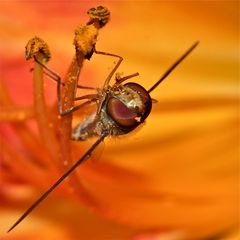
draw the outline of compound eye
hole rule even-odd
[[[120,125],[120,126],[130,128],[128,127],[133,127],[136,125],[137,121],[136,122],[137,113],[134,112],[133,109],[130,109],[123,103],[118,99],[114,98],[110,98],[107,105],[107,109],[108,113],[115,122]]]
[[[133,82],[130,82],[123,85],[131,89],[139,95],[142,101],[143,107],[141,111],[141,122],[142,122],[147,118],[151,111],[152,107],[152,101],[150,96],[146,89],[142,87],[142,86],[138,84]]]

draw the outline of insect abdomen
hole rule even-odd
[[[95,132],[95,128],[96,124],[95,117],[97,115],[93,114],[88,116],[87,115],[86,119],[81,122],[73,129],[72,134],[72,140],[80,141],[84,141],[91,137],[96,136],[98,135]]]

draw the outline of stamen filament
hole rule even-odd
[[[53,161],[57,162],[58,160],[58,156],[56,156],[59,151],[59,144],[58,144],[54,129],[49,126],[51,126],[51,122],[49,120],[49,116],[46,105],[44,93],[43,71],[42,66],[41,66],[37,63],[35,63],[33,74],[33,80],[34,98],[34,102],[36,118],[39,130],[39,132],[51,157]],[[40,53],[39,54],[38,52],[37,57],[39,61],[42,61],[44,56]]]
[[[0,116],[0,120],[1,122],[5,121],[12,122],[18,122],[33,118],[35,114],[34,111],[34,109],[30,107],[7,107],[3,106],[5,107],[1,107]]]
[[[13,122],[8,124],[13,128],[15,132],[17,137],[22,140],[23,145],[30,155],[35,156],[34,161],[30,161],[33,165],[37,162],[42,165],[45,165],[50,170],[55,168],[47,152],[42,144],[32,132],[27,124],[23,122]],[[0,104],[4,106],[5,107],[11,107],[15,108],[16,107],[8,93],[8,90],[4,84],[0,79]],[[41,150],[43,151],[39,151],[39,148],[43,149]]]

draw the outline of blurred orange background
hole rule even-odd
[[[24,48],[28,40],[35,35],[42,37],[49,45],[52,55],[49,66],[63,77],[74,53],[72,41],[75,27],[80,23],[85,23],[88,19],[86,12],[92,6],[105,5],[111,11],[111,21],[100,31],[96,49],[120,55],[125,59],[119,70],[126,75],[139,71],[140,77],[133,79],[148,89],[154,84],[169,66],[197,40],[201,43],[187,58],[150,96],[158,100],[144,126],[134,133],[115,139],[107,139],[101,158],[96,163],[88,162],[79,168],[79,175],[85,187],[104,208],[100,210],[92,211],[82,205],[81,201],[73,201],[53,194],[7,237],[4,233],[30,204],[47,187],[38,185],[33,193],[33,185],[10,189],[7,182],[1,181],[0,234],[5,239],[77,239],[110,240],[205,239],[216,236],[216,239],[237,239],[239,219],[239,39],[239,1],[59,1],[1,2],[0,3],[0,77],[7,86],[14,101],[21,106],[31,106],[33,101],[32,92],[32,74],[29,70],[32,64],[24,60]],[[102,56],[93,56],[92,60],[85,63],[80,78],[80,83],[100,87],[114,63],[115,59]],[[51,105],[56,99],[56,85],[47,80],[45,85],[47,101]],[[90,144],[74,143],[76,159]],[[11,137],[6,136],[6,123],[3,123],[1,133],[5,141],[11,141]],[[30,199],[27,191],[31,192]]]

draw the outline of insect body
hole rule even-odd
[[[86,118],[85,121],[81,122],[73,131],[72,138],[74,140],[85,140],[90,137],[95,136],[100,136],[106,134],[115,136],[125,134],[131,131],[136,128],[139,124],[143,123],[149,114],[151,110],[152,103],[151,98],[148,92],[140,85],[136,83],[130,82],[123,85],[118,85],[117,83],[112,87],[108,88],[105,95],[101,90],[99,94],[104,96],[100,99],[100,103],[101,107],[98,116],[94,113]]]
[[[111,135],[116,136],[126,134],[130,132],[143,123],[150,113],[152,105],[152,100],[149,94],[152,91],[168,76],[182,60],[186,58],[198,44],[198,42],[196,42],[174,63],[152,87],[148,90],[138,84],[133,82],[129,82],[123,85],[121,83],[134,76],[139,75],[137,73],[121,78],[116,78],[116,83],[112,86],[108,85],[113,75],[122,61],[122,57],[112,54],[94,51],[96,54],[100,54],[117,57],[120,59],[105,81],[102,89],[98,90],[97,94],[91,94],[76,98],[76,100],[89,99],[89,100],[64,112],[59,111],[62,116],[77,110],[84,106],[93,102],[97,103],[97,111],[89,116],[82,122],[73,129],[72,136],[72,140],[85,140],[92,137],[99,137],[96,141],[80,159],[66,172],[35,202],[26,211],[7,232],[9,232],[14,228],[43,200],[68,176],[85,160],[89,157],[94,150],[107,136]],[[47,66],[43,64],[35,57],[35,61],[48,71],[50,72],[49,74],[53,73]],[[54,79],[55,73],[53,79],[57,81],[59,89],[62,84],[58,79]]]
[[[103,52],[96,51],[95,46],[95,32],[93,32],[91,40],[87,48],[82,35],[86,34],[87,41],[92,29],[95,25],[104,26],[107,22],[109,18],[109,12],[101,6],[89,10],[90,20],[87,24],[78,28],[77,34],[82,33],[75,39],[77,43],[76,52],[81,52],[87,60],[94,53],[118,58],[118,61],[106,79],[101,89],[97,89],[96,93],[74,98],[74,101],[87,100],[81,104],[73,106],[69,109],[62,109],[61,94],[61,88],[67,87],[66,83],[61,82],[61,78],[44,64],[37,56],[41,56],[42,61],[49,58],[49,54],[43,41],[38,39],[36,42],[32,41],[27,46],[26,51],[31,53],[26,56],[33,57],[36,63],[44,69],[46,75],[51,77],[57,84],[59,114],[63,117],[68,114],[80,109],[88,104],[95,103],[97,107],[96,111],[88,116],[72,130],[72,139],[81,141],[94,137],[98,137],[95,142],[82,157],[59,178],[40,198],[36,200],[14,224],[8,231],[9,232],[14,228],[69,175],[85,160],[89,157],[96,147],[109,135],[116,136],[126,134],[132,131],[144,122],[151,112],[152,104],[152,100],[150,94],[175,68],[198,44],[198,41],[194,44],[174,63],[152,87],[147,90],[137,83],[133,82],[122,83],[129,79],[139,74],[137,73],[123,77],[116,76],[115,82],[111,87],[110,81],[124,58],[117,55]],[[85,87],[78,85],[76,87],[88,89],[93,89],[90,87]],[[89,24],[92,28],[86,28]]]

